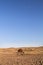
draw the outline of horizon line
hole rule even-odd
[[[43,47],[43,45],[41,46],[25,46],[13,47],[0,47],[1,48],[27,48],[30,47],[28,48],[35,47]]]

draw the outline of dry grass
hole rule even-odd
[[[36,48],[21,48],[24,52],[24,53],[25,54],[21,55],[22,54],[18,55],[18,51],[16,51],[20,48],[11,48],[6,49],[8,48],[4,49],[0,49],[0,65],[43,65],[43,47],[38,47]]]

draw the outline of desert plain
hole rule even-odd
[[[0,48],[0,65],[43,65],[43,46],[39,47],[27,47],[15,48]]]

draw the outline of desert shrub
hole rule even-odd
[[[21,55],[25,54],[24,53],[22,49],[18,49],[17,54]]]
[[[18,49],[18,52],[23,52],[23,50],[22,49]]]

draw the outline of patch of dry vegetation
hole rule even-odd
[[[43,47],[38,47],[40,48],[36,47],[38,48],[20,48],[22,49],[18,48],[12,48],[4,49],[0,49],[0,65],[43,65]],[[23,54],[21,53],[24,52]],[[19,54],[20,52],[20,56]],[[19,53],[18,54],[18,52],[19,52]]]

